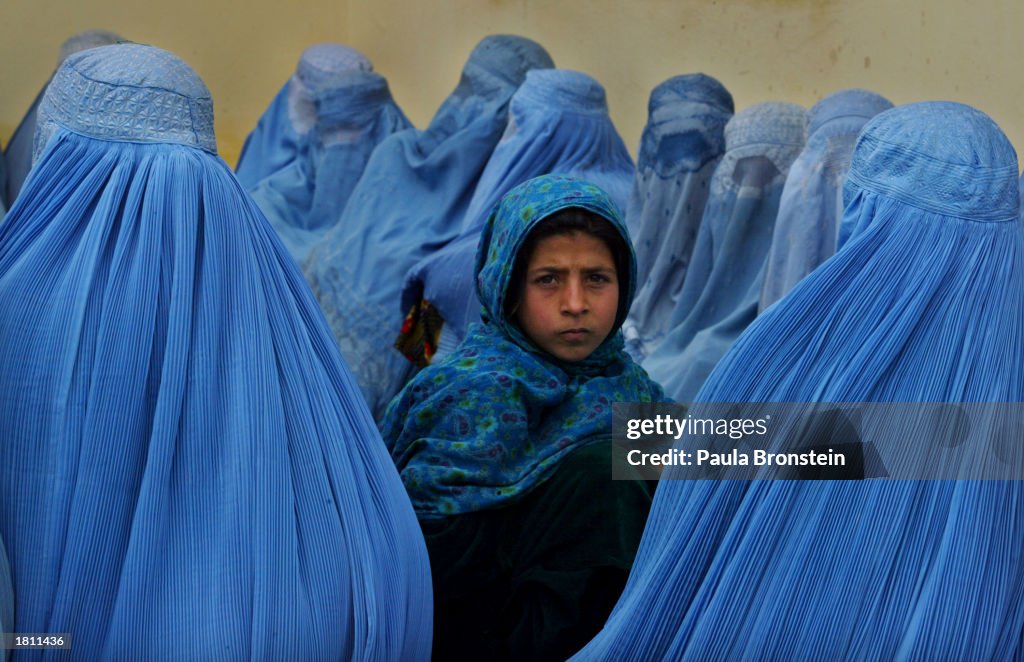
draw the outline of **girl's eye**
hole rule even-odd
[[[611,281],[610,277],[605,274],[599,273],[593,273],[595,274],[590,274],[589,279],[592,283],[608,283]]]
[[[534,279],[534,283],[540,285],[549,285],[555,283],[555,276],[552,274],[546,274],[538,276]]]

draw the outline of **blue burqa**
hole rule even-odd
[[[576,659],[1009,659],[1020,654],[1024,627],[1024,481],[674,481],[663,477],[628,586],[601,634]],[[968,106],[945,102],[904,105],[880,114],[866,125],[855,149],[844,192],[846,218],[858,217],[858,230],[847,245],[750,326],[711,375],[696,399],[702,402],[1024,402],[1024,231],[1018,218],[1017,159],[1011,144],[991,119]],[[909,448],[932,444],[930,428],[908,432]]]
[[[311,248],[339,221],[341,212],[373,151],[386,137],[411,125],[392,99],[386,80],[377,74],[359,71],[337,76],[333,83],[315,93],[315,125],[309,132],[308,147],[290,163],[264,178],[252,191],[252,195],[298,264],[305,260]]]
[[[73,634],[73,655],[87,659],[428,659],[431,635],[431,584],[424,543],[402,484],[303,277],[259,210],[215,151],[212,102],[206,87],[188,66],[169,53],[142,45],[115,45],[75,54],[58,70],[40,106],[38,144],[44,149],[0,233],[0,319],[0,528],[14,574],[16,632]]]
[[[0,539],[0,636],[16,632],[14,628],[14,607],[13,592],[9,561],[3,541]],[[9,652],[5,650],[3,655],[0,655],[0,659],[6,660]]]
[[[636,176],[626,212],[627,221],[634,236],[638,260],[638,294],[623,329],[627,348],[636,360],[640,360],[652,351],[667,330],[671,315],[678,301],[710,189],[711,178],[725,149],[724,127],[734,112],[733,98],[719,81],[702,73],[672,77],[653,89],[648,106],[648,121],[641,138]]]
[[[530,69],[553,67],[550,56],[535,42],[518,36],[498,35],[484,38],[470,54],[458,86],[442,105],[426,130],[409,129],[389,137],[375,149],[334,230],[312,249],[304,269],[342,351],[352,369],[375,416],[381,417],[390,399],[405,383],[410,363],[392,346],[403,322],[399,302],[403,279],[413,264],[457,236],[474,188],[505,127],[510,99]]]
[[[305,153],[311,133],[317,121],[316,108],[316,96],[319,91],[343,84],[340,80],[356,72],[371,72],[373,67],[365,55],[345,45],[334,43],[321,43],[309,47],[302,54],[293,75],[282,87],[263,114],[243,145],[236,168],[236,175],[246,189],[253,189],[266,177],[289,165]]]
[[[790,168],[782,193],[759,306],[761,312],[786,294],[799,281],[835,253],[839,221],[842,217],[842,187],[850,162],[855,142],[864,124],[877,114],[892,107],[891,102],[876,94],[862,89],[849,89],[829,95],[813,106],[809,112],[808,139],[803,151]]]
[[[459,344],[466,335],[470,324],[480,322],[480,305],[475,294],[474,261],[481,230],[501,198],[516,186],[534,177],[546,174],[561,174],[582,178],[600,187],[620,209],[625,206],[634,173],[633,161],[609,116],[604,88],[590,76],[576,71],[551,69],[530,72],[512,100],[508,129],[487,164],[468,209],[460,237],[413,267],[406,279],[402,294],[401,311],[408,312],[421,298],[430,301],[444,319],[436,356],[440,358]]]
[[[791,103],[767,102],[749,108],[735,115],[726,126],[726,151],[713,176],[710,195],[684,282],[666,334],[659,346],[642,363],[655,380],[662,384],[668,397],[687,403],[697,392],[718,361],[757,314],[758,303],[781,192],[789,167],[802,149],[806,126],[806,111]]]
[[[45,89],[45,85],[36,97],[12,135],[4,151],[7,173],[5,187],[4,201],[8,208],[13,204],[32,166],[32,162],[37,110]],[[62,44],[58,59],[58,67],[69,56],[80,51],[104,45],[109,45],[123,40],[115,33],[103,30],[87,30],[72,36]]]

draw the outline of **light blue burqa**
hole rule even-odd
[[[621,210],[628,198],[634,172],[633,162],[609,115],[604,88],[590,76],[576,71],[552,69],[529,72],[522,86],[513,97],[508,128],[487,164],[468,209],[460,237],[413,267],[407,277],[401,300],[403,314],[423,298],[430,301],[445,320],[435,358],[440,358],[459,344],[466,335],[470,324],[480,321],[481,308],[475,294],[474,262],[481,229],[501,198],[516,186],[536,176],[554,174],[574,176],[597,184]]]
[[[711,178],[725,149],[724,127],[734,112],[733,98],[719,81],[702,73],[672,77],[653,89],[648,106],[648,121],[641,138],[637,171],[626,214],[637,250],[639,291],[623,328],[627,349],[636,360],[640,360],[654,349],[667,330],[671,315],[678,301],[710,189]]]
[[[236,175],[246,189],[253,189],[266,177],[286,167],[306,153],[310,136],[317,122],[316,99],[318,92],[342,85],[344,78],[355,72],[373,72],[372,64],[362,53],[345,45],[334,43],[321,43],[308,47],[301,56],[294,74],[282,87],[263,114],[243,145],[236,168]]]
[[[783,190],[759,306],[760,312],[785,295],[801,279],[834,254],[837,242],[838,226],[842,216],[842,187],[856,140],[864,124],[877,114],[892,107],[889,101],[875,93],[859,89],[849,89],[829,95],[813,106],[809,112],[808,143],[790,169]]]
[[[357,71],[339,75],[315,94],[315,125],[308,133],[308,146],[292,162],[266,177],[252,191],[252,195],[298,264],[306,259],[310,250],[340,219],[340,214],[373,151],[386,137],[412,126],[392,99],[386,80],[375,73]]]
[[[389,401],[405,382],[411,364],[392,346],[403,322],[399,302],[404,277],[413,264],[457,236],[474,188],[506,124],[509,100],[530,69],[552,67],[551,59],[541,46],[523,37],[502,35],[485,37],[471,53],[455,91],[445,100],[426,130],[407,129],[384,140],[373,153],[334,230],[315,246],[303,267],[345,357],[349,363],[375,416],[381,417]]]
[[[213,653],[225,659],[429,659],[431,635],[431,585],[425,546],[405,490],[306,283],[262,214],[215,151],[212,100],[204,84],[183,61],[154,47],[123,44],[85,51],[68,59],[55,75],[39,108],[38,161],[0,231],[0,388],[0,530],[14,573],[16,632],[73,634],[73,654],[84,659],[207,659]]]
[[[806,111],[792,103],[768,102],[753,106],[735,115],[726,126],[726,151],[713,176],[711,191],[685,280],[665,338],[654,352],[645,358],[643,365],[655,380],[662,384],[668,397],[687,403],[697,392],[718,361],[757,314],[758,303],[781,192],[789,168],[803,147],[806,128]]]
[[[32,166],[32,159],[37,120],[36,119],[37,110],[46,86],[40,91],[12,135],[4,151],[7,171],[4,201],[8,208],[13,204]],[[80,51],[123,41],[119,35],[105,30],[87,30],[69,37],[61,46],[57,64],[58,67],[69,56]]]
[[[1024,641],[1024,481],[678,481],[662,479],[628,585],[604,629],[575,660],[716,659],[1019,659]],[[696,400],[704,402],[1023,402],[1024,394],[1024,232],[1018,216],[1017,159],[1011,144],[990,118],[967,106],[944,101],[901,106],[880,114],[865,126],[855,149],[844,191],[846,220],[857,216],[856,231],[847,245],[750,326],[707,381]],[[905,442],[911,449],[933,444],[931,428],[910,431]]]

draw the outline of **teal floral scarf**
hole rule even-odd
[[[630,245],[629,274],[619,274],[620,287],[626,287],[625,308],[632,301],[636,277],[635,259],[620,212],[601,189],[584,181],[562,176],[543,176],[525,182],[508,193],[488,219],[482,233],[476,261],[477,293],[483,307],[483,324],[475,325],[456,351],[418,373],[390,405],[381,429],[420,519],[431,519],[506,505],[519,498],[550,477],[561,459],[577,448],[611,438],[611,403],[663,401],[662,389],[623,351],[623,340],[618,328],[627,311],[620,309],[615,330],[588,358],[576,363],[561,362],[534,345],[503,313],[515,258],[529,232],[542,220],[563,209],[578,206],[610,221]]]

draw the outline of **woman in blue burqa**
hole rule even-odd
[[[373,152],[336,225],[312,250],[303,267],[346,360],[353,370],[372,412],[378,419],[405,382],[412,365],[393,347],[404,314],[399,305],[403,277],[414,264],[457,236],[475,187],[506,125],[510,99],[531,69],[553,67],[549,54],[535,41],[512,35],[493,35],[483,38],[470,55],[455,91],[445,100],[425,130],[408,129],[385,139]]]
[[[418,365],[429,364],[431,357],[407,340],[408,323],[423,320],[425,310],[435,310],[439,321],[436,337],[413,326],[412,335],[417,340],[422,336],[439,358],[456,347],[466,335],[470,324],[480,321],[480,307],[474,295],[474,258],[481,231],[486,220],[502,197],[517,185],[542,174],[560,174],[580,177],[600,187],[620,209],[625,205],[634,173],[633,162],[609,115],[605,91],[598,81],[581,72],[562,69],[545,69],[528,72],[525,81],[512,97],[506,131],[490,158],[473,195],[457,238],[413,266],[405,278],[401,302],[407,320],[397,345],[409,359]]]
[[[575,659],[1010,659],[1021,652],[1024,609],[1024,482],[992,480],[705,481],[669,480],[678,470],[670,467],[662,479],[629,583],[605,628]],[[1024,398],[1024,233],[1018,217],[1017,158],[1009,141],[989,117],[969,107],[947,101],[906,105],[881,113],[866,125],[856,145],[844,190],[845,216],[855,230],[847,244],[749,327],[715,369],[696,398],[701,402],[765,402],[1020,403]],[[901,447],[925,450],[935,443],[932,428],[907,429]]]
[[[374,72],[372,64],[364,54],[343,44],[326,42],[310,46],[303,51],[293,75],[283,85],[259,119],[256,126],[245,139],[236,167],[236,176],[246,189],[252,190],[265,178],[287,167],[306,155],[317,119],[317,92],[338,87],[340,81],[353,74]]]
[[[0,341],[0,526],[13,571],[17,633],[71,633],[73,655],[85,659],[284,659],[423,659],[429,655],[431,624],[430,580],[424,543],[400,480],[305,282],[266,220],[215,151],[212,101],[204,84],[186,64],[167,52],[143,45],[114,45],[73,55],[58,71],[40,106],[37,162],[0,232]]]
[[[807,123],[805,110],[791,103],[767,102],[746,108],[731,118],[725,128],[726,151],[712,176],[711,189],[682,285],[660,341],[652,341],[653,349],[641,359],[646,370],[665,387],[666,393],[678,402],[690,402],[722,356],[758,313],[758,304],[779,203],[788,170],[803,147]]]
[[[250,192],[298,264],[302,264],[313,246],[334,227],[373,150],[387,137],[411,126],[392,98],[387,82],[382,76],[371,72],[353,71],[335,75],[313,91],[314,122],[305,139],[304,148],[291,162],[261,180]]]
[[[712,177],[725,150],[725,126],[734,113],[733,97],[718,80],[703,74],[689,74],[670,78],[652,89],[648,106],[648,121],[641,138],[636,174],[626,212],[638,257],[638,290],[636,300],[623,327],[627,349],[638,362],[652,352],[669,328],[672,313],[679,299],[711,187]]]
[[[842,189],[857,137],[865,124],[874,116],[893,106],[888,100],[870,91],[859,89],[848,89],[831,94],[815,104],[808,113],[808,137],[806,145],[789,170],[781,196],[759,303],[760,312],[782,297],[801,279],[834,254],[837,242],[838,228],[843,212]]]
[[[564,659],[597,631],[623,587],[649,507],[650,489],[642,480],[611,481],[611,405],[615,401],[646,402],[662,400],[661,390],[623,350],[620,328],[633,294],[636,261],[619,211],[602,190],[580,179],[544,175],[521,184],[504,197],[484,227],[477,256],[477,291],[484,315],[457,350],[418,373],[389,407],[382,429],[426,535],[435,586],[435,659]]]

